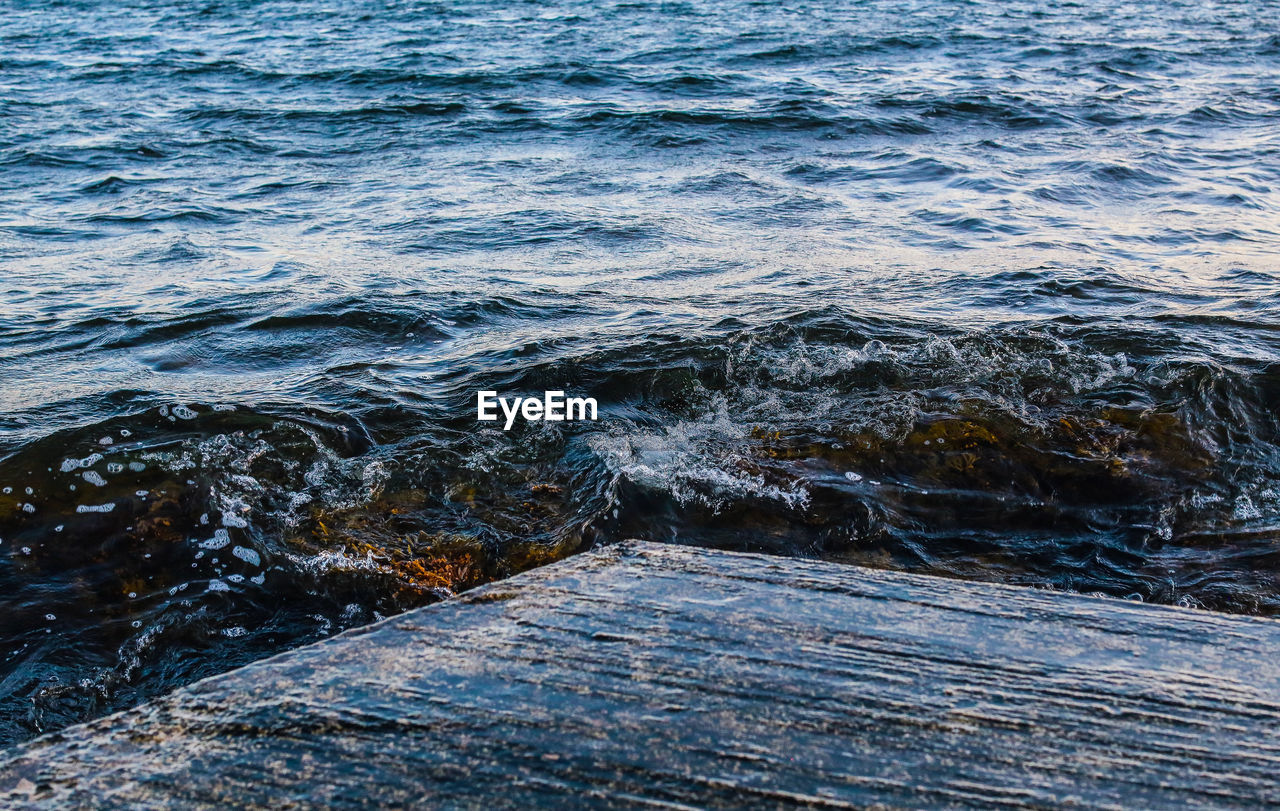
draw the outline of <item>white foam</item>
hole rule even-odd
[[[231,541],[228,531],[222,527],[214,531],[213,537],[204,541],[199,545],[204,549],[214,550],[221,549],[229,545]]]
[[[88,468],[105,458],[99,453],[94,453],[82,459],[67,458],[63,460],[60,468],[61,472],[66,473],[79,469],[83,469]]]
[[[237,546],[232,549],[232,555],[254,566],[261,566],[261,559],[259,553],[253,549],[241,546]]]
[[[751,431],[750,427],[731,418],[723,398],[717,398],[714,411],[697,420],[683,421],[660,431],[625,434],[597,434],[588,439],[589,445],[611,470],[639,485],[668,493],[682,504],[700,503],[718,512],[732,502],[755,497],[778,501],[792,507],[804,507],[811,497],[805,484],[797,478],[776,482],[767,480],[763,473],[752,472],[746,446]]]

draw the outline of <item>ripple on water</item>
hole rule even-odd
[[[160,3],[12,7],[0,20],[6,95],[0,102],[0,295],[0,609],[10,620],[0,632],[0,740],[11,741],[113,709],[235,665],[624,536],[766,551],[1242,612],[1277,611],[1277,345],[1275,59],[1280,10],[1263,3],[1057,5],[936,0],[855,3],[603,4],[563,0],[541,8],[466,0],[368,10],[344,5]],[[600,423],[476,430],[471,401],[479,388],[522,394],[562,388],[598,398]]]

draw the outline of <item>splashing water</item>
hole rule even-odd
[[[625,536],[784,554],[1247,613],[1280,610],[1280,472],[1274,404],[1280,397],[1278,8],[1249,2],[1054,5],[1031,2],[599,2],[287,3],[85,3],[12,7],[0,20],[0,290],[0,740],[11,742],[121,707],[209,674]],[[474,421],[479,389],[524,396],[559,389],[599,400],[599,422],[518,424],[508,433]]]

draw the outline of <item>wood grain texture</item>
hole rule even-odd
[[[498,807],[573,806],[926,806],[1255,807],[1280,800],[1280,622],[794,560],[630,542],[546,568],[198,683],[149,704],[12,749],[0,764],[0,796],[12,805],[161,807],[437,805]]]

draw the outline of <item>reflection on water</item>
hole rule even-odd
[[[0,290],[0,686],[0,739],[14,742],[274,652],[625,536],[793,555],[1239,612],[1273,614],[1280,610],[1277,304],[1279,12],[1249,3],[1053,6],[1032,2],[701,3],[175,4],[158,0],[127,11],[95,1],[14,9],[0,21]],[[556,388],[599,400],[600,422],[518,424],[510,433],[473,419],[478,389],[525,396]]]

